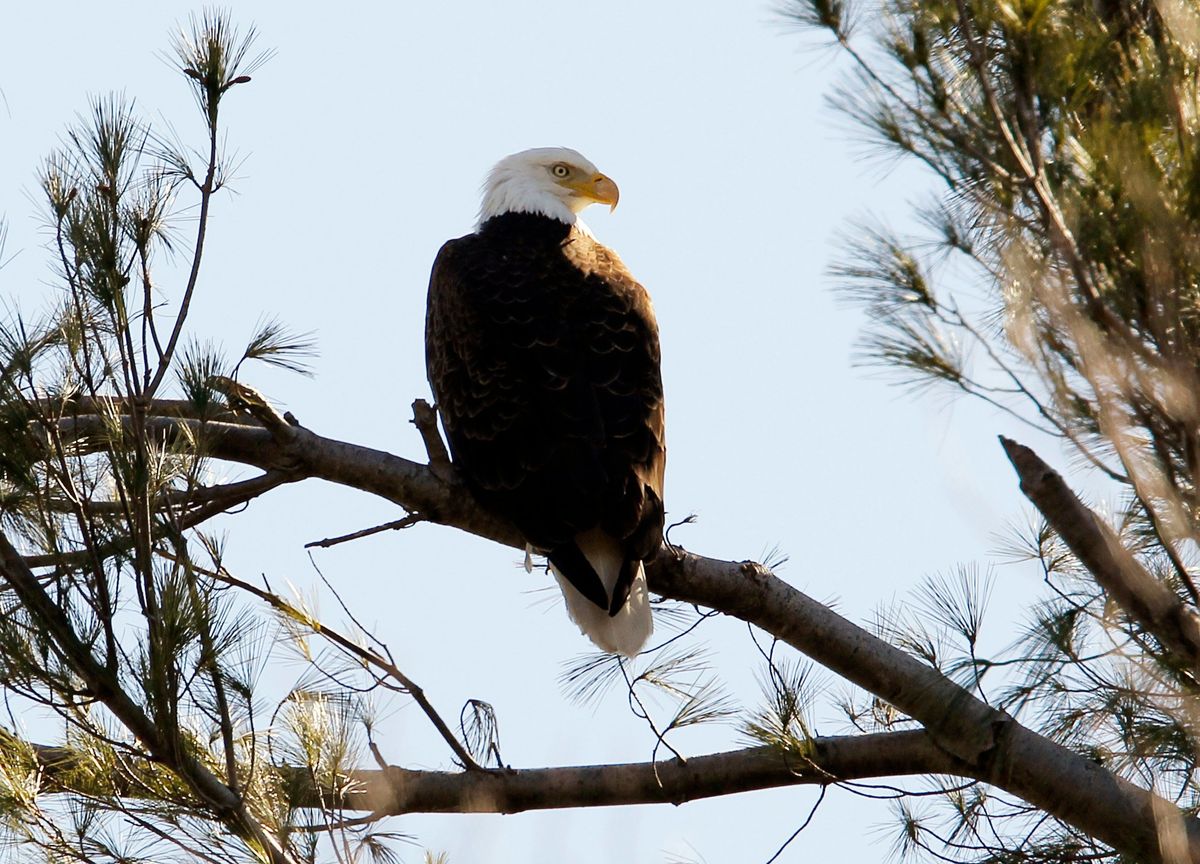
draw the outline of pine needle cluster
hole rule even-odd
[[[188,310],[201,281],[208,219],[232,169],[222,147],[221,105],[268,56],[256,51],[254,30],[239,33],[225,13],[209,12],[191,20],[174,38],[172,61],[196,98],[204,128],[201,146],[188,147],[154,130],[123,95],[97,97],[41,167],[40,186],[56,273],[57,301],[36,318],[15,310],[0,326],[0,680],[11,713],[42,718],[40,727],[13,724],[0,729],[0,813],[5,841],[22,856],[61,860],[313,860],[326,828],[309,829],[282,774],[273,770],[274,753],[302,753],[310,774],[332,790],[347,773],[362,714],[333,711],[326,702],[287,700],[272,730],[254,689],[272,640],[268,621],[234,598],[219,539],[201,531],[210,520],[284,481],[273,473],[233,483],[214,476],[207,454],[215,425],[245,422],[234,379],[244,363],[255,360],[302,372],[313,345],[272,320],[263,323],[236,363],[188,335]],[[30,743],[28,735],[57,727],[54,747]],[[381,835],[360,831],[359,844],[381,843]]]

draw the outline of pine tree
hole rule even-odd
[[[1196,112],[1199,14],[1170,0],[1154,5],[982,2],[796,5],[791,12],[847,53],[858,72],[837,99],[888,148],[919,159],[945,183],[942,197],[923,214],[929,237],[903,238],[868,229],[847,250],[835,273],[872,321],[863,355],[911,384],[948,384],[1059,438],[1090,472],[1123,489],[1125,506],[1110,526],[1027,446],[1003,442],[1038,518],[1010,551],[1042,566],[1047,587],[1022,638],[1004,655],[983,658],[976,649],[988,583],[970,568],[928,584],[918,605],[869,633],[775,577],[768,564],[712,560],[666,544],[649,569],[659,617],[682,633],[631,667],[599,654],[566,670],[568,685],[583,700],[622,685],[656,748],[653,763],[513,770],[502,762],[497,712],[473,699],[453,725],[364,627],[333,628],[305,603],[231,571],[211,520],[284,484],[322,478],[401,505],[409,514],[374,531],[433,521],[523,550],[516,530],[479,510],[455,478],[428,404],[413,404],[428,461],[415,461],[325,437],[278,410],[240,378],[256,361],[304,372],[312,342],[268,321],[232,361],[190,329],[189,307],[202,281],[210,203],[228,183],[221,105],[245,92],[265,54],[223,14],[203,14],[172,45],[176,66],[195,97],[206,134],[198,147],[153,130],[123,98],[101,98],[42,167],[42,193],[57,256],[58,305],[35,319],[12,317],[0,331],[0,681],[9,705],[36,705],[59,720],[60,741],[26,741],[14,723],[0,729],[0,811],[5,839],[23,856],[84,861],[178,858],[285,862],[390,857],[399,838],[386,819],[409,812],[494,812],[687,800],[782,785],[842,785],[896,774],[928,777],[935,795],[898,798],[898,850],[956,861],[1200,860],[1194,712],[1200,663],[1200,596],[1194,578],[1200,436],[1197,377]],[[747,621],[763,657],[761,708],[738,712],[720,686],[719,663],[687,638],[697,622],[720,613]],[[423,712],[458,768],[440,772],[384,764],[368,694],[378,688],[400,694]],[[264,707],[256,684],[273,622],[309,662],[309,671],[282,701]],[[860,688],[841,705],[853,735],[830,737],[813,733],[814,675],[806,656]],[[734,751],[691,756],[676,749],[677,731],[700,723],[735,719],[746,741]],[[155,262],[172,250],[188,260],[178,291],[158,285]],[[221,481],[227,464],[259,469],[249,480]],[[670,697],[665,711],[645,695]]]
[[[871,323],[862,341],[862,359],[915,388],[943,387],[984,401],[1063,443],[1067,452],[1121,504],[1109,523],[1090,512],[1034,452],[1011,441],[1002,442],[1039,517],[1012,538],[1008,552],[1041,565],[1049,592],[1032,610],[1027,630],[1004,661],[1010,673],[993,703],[1117,774],[1153,787],[1192,814],[1197,806],[1194,715],[1198,659],[1196,567],[1200,352],[1195,311],[1200,280],[1197,85],[1200,13],[1189,3],[891,2],[863,9],[836,2],[794,6],[793,13],[848,54],[855,71],[835,100],[885,152],[918,159],[939,180],[940,195],[917,214],[926,232],[906,238],[864,225],[834,268],[844,296],[865,311]],[[905,806],[903,848],[926,848],[953,858],[1068,860],[1107,853],[1090,838],[994,795],[969,797],[947,794],[940,825]],[[962,667],[971,681],[989,667],[970,658]]]

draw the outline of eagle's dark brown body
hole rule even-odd
[[[571,225],[533,213],[505,213],[485,221],[478,233],[446,242],[434,263],[429,290],[426,332],[428,373],[458,471],[481,504],[513,522],[531,544],[541,550],[585,597],[615,614],[626,599],[636,563],[653,555],[662,541],[665,454],[664,407],[657,328],[649,296],[614,253]],[[624,560],[614,596],[606,596],[581,554],[577,537],[595,531],[614,542]]]

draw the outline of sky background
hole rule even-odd
[[[424,301],[429,268],[442,241],[472,230],[483,176],[500,157],[529,146],[578,148],[621,186],[621,206],[613,215],[595,208],[584,219],[651,291],[660,323],[668,410],[668,519],[699,516],[671,539],[698,553],[741,561],[777,547],[791,558],[779,575],[861,623],[883,605],[908,602],[923,576],[996,560],[997,536],[1028,510],[994,436],[1013,434],[1062,467],[1062,453],[987,408],[936,394],[916,398],[851,364],[862,313],[836,304],[827,270],[853,220],[871,216],[903,232],[913,227],[909,206],[935,187],[916,169],[865,156],[861,135],[823,101],[847,70],[834,54],[792,27],[773,2],[509,2],[296,4],[262,0],[232,6],[235,22],[256,25],[273,59],[222,103],[229,149],[242,157],[232,192],[216,200],[190,332],[237,354],[263,317],[275,317],[319,341],[312,379],[251,367],[241,377],[320,434],[423,459],[408,406],[428,393],[423,360]],[[322,551],[314,559],[351,609],[391,648],[400,665],[451,719],[468,697],[492,702],[500,716],[502,755],[514,767],[646,760],[655,739],[614,689],[598,706],[572,703],[557,680],[564,664],[588,650],[542,570],[527,576],[513,551],[441,527],[423,525]],[[151,123],[199,145],[204,133],[184,79],[163,59],[171,31],[199,6],[170,2],[9,4],[0,38],[0,211],[10,226],[0,281],[3,307],[36,314],[56,298],[37,193],[36,168],[94,96],[122,91]],[[387,825],[417,838],[399,852],[414,862],[423,847],[448,852],[450,863],[765,862],[806,817],[818,791],[805,786],[687,804],[497,816],[411,816]],[[400,517],[395,507],[358,492],[312,481],[274,492],[226,523],[230,563],[240,575],[298,587],[333,623],[342,619],[302,545]],[[887,805],[832,789],[817,817],[779,860],[885,861],[894,832]],[[753,708],[761,665],[743,624],[714,618],[697,633],[736,700]],[[450,767],[450,757],[414,707],[395,700],[381,703],[381,745],[388,760],[411,767]],[[998,568],[983,648],[1009,644],[1039,580],[1023,568]],[[680,735],[676,746],[695,755],[744,743],[734,728],[717,727]],[[264,669],[264,693],[286,694],[304,668],[282,648]],[[158,271],[165,298],[178,298],[180,280],[165,260]],[[832,710],[819,710],[817,732],[847,732]],[[822,690],[834,697],[848,687],[826,673]]]

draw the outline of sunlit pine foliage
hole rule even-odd
[[[834,273],[844,299],[866,311],[870,322],[861,344],[861,360],[910,386],[946,388],[973,396],[1063,442],[1064,450],[1122,503],[1111,520],[1125,546],[1191,609],[1200,602],[1195,580],[1200,513],[1200,10],[1189,2],[1056,2],[1052,0],[822,0],[788,6],[790,16],[844,57],[851,71],[833,102],[853,120],[875,154],[918,160],[936,179],[936,197],[917,214],[924,229],[906,237],[869,224],[852,233]],[[1198,683],[1189,669],[1110,599],[1052,532],[1035,520],[1006,541],[1006,556],[1040,565],[1046,586],[1023,631],[1003,656],[981,658],[974,650],[983,585],[949,579],[928,590],[880,629],[999,707],[1140,785],[1152,786],[1194,814],[1200,806],[1196,781]],[[1060,861],[1114,857],[1106,849],[1021,804],[976,792],[969,806],[957,791],[899,807],[896,853],[959,861]],[[894,720],[849,697],[842,705],[858,728],[887,728]]]
[[[0,588],[0,681],[12,716],[57,718],[59,746],[31,745],[25,725],[0,728],[0,819],[11,860],[133,861],[138,860],[277,861],[328,860],[330,830],[296,809],[285,775],[273,770],[275,757],[290,754],[332,790],[346,773],[366,714],[324,699],[288,697],[275,713],[255,699],[255,685],[273,639],[268,619],[233,598],[218,539],[196,533],[209,520],[283,482],[272,474],[233,483],[214,476],[205,457],[208,421],[241,422],[228,397],[234,376],[250,360],[302,372],[313,343],[273,321],[265,321],[233,364],[188,331],[188,309],[202,281],[207,224],[230,175],[220,109],[264,60],[253,30],[239,31],[224,13],[206,12],[178,30],[170,57],[201,111],[200,141],[187,144],[153,129],[124,95],[102,96],[68,129],[40,171],[41,198],[57,280],[49,313],[14,312],[0,324],[0,524],[6,555],[23,555],[26,569],[13,566]],[[342,845],[364,859],[388,860],[391,836],[363,828]],[[164,405],[182,421],[170,435],[161,420]]]

